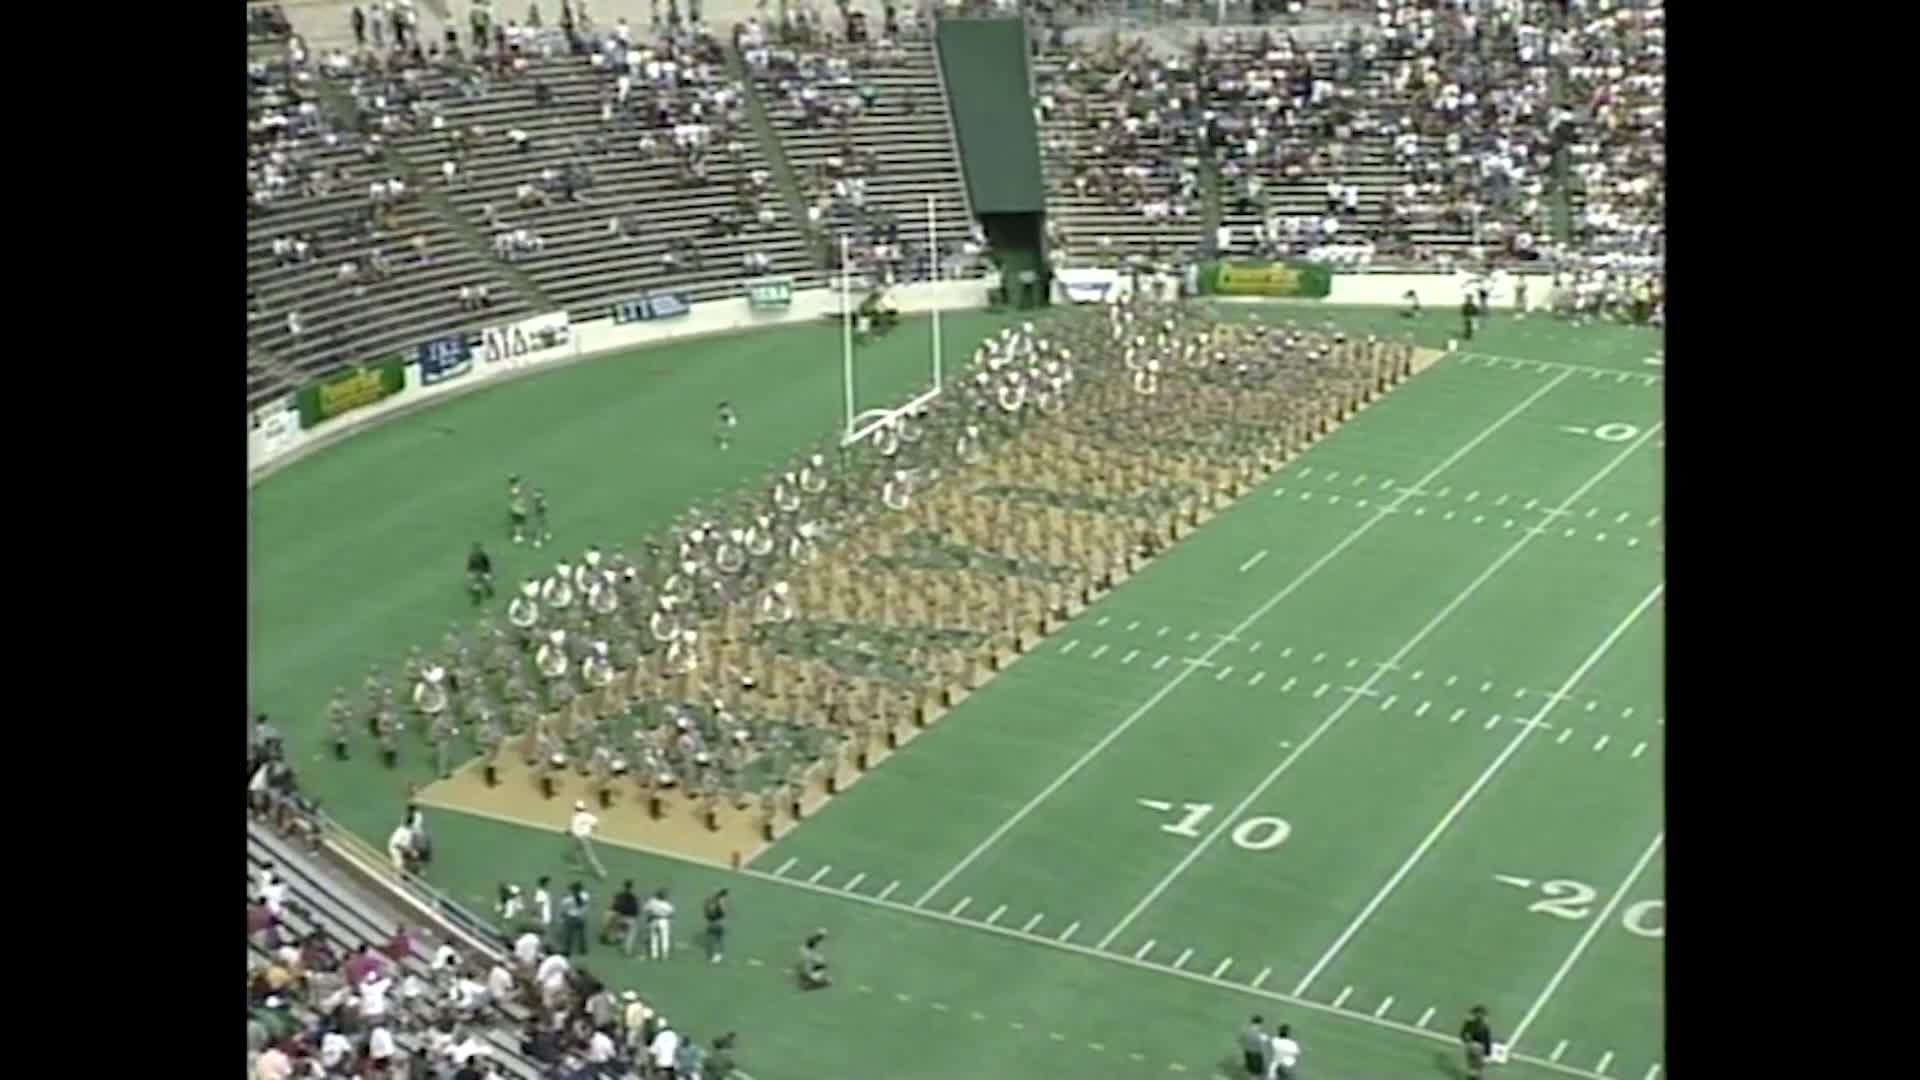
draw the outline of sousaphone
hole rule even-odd
[[[565,676],[569,667],[569,661],[565,647],[567,638],[566,631],[555,629],[548,634],[547,639],[537,650],[535,658],[536,666],[541,675],[549,679],[558,679]]]
[[[508,617],[511,624],[520,630],[530,630],[538,623],[540,615],[539,599],[541,592],[541,585],[538,581],[530,580],[521,586],[520,594],[513,598],[508,607]]]
[[[436,665],[425,668],[412,690],[412,700],[415,707],[424,716],[435,717],[447,708],[448,696],[444,683],[446,673],[444,668]]]

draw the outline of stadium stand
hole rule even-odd
[[[460,287],[485,286],[494,303],[493,316],[510,317],[531,306],[422,202],[377,142],[339,124],[321,97],[317,75],[296,38],[282,60],[248,62],[248,394],[250,406],[285,393],[317,375],[464,326],[476,317],[460,303]]]
[[[698,301],[737,295],[739,279],[769,272],[817,279],[805,239],[786,212],[763,150],[746,122],[742,84],[728,77],[721,42],[703,30],[637,38],[623,25],[583,32],[525,31],[505,48],[508,61],[495,79],[423,77],[420,99],[406,105],[424,128],[395,138],[402,153],[545,294],[575,319],[603,316],[612,304],[645,288],[684,288]]]
[[[250,744],[250,787],[247,856],[249,1018],[248,1061],[251,1080],[361,1076],[471,1080],[620,1080],[644,1074],[636,1064],[667,1021],[632,991],[617,993],[594,976],[584,962],[548,963],[553,952],[543,940],[531,953],[475,927],[465,941],[442,940],[402,922],[345,881],[320,855],[321,817],[300,799],[271,729],[257,728]],[[382,1061],[373,1074],[360,1070]]]
[[[944,277],[972,271],[979,244],[954,141],[938,64],[927,26],[909,15],[873,29],[862,18],[850,25],[846,38],[808,23],[781,21],[770,26],[752,18],[738,30],[737,43],[786,157],[804,187],[811,231],[823,235],[854,234],[856,266],[883,269],[898,283],[927,280],[934,272],[926,251],[928,197],[934,198],[939,257]],[[829,244],[828,255],[836,266],[839,252]]]

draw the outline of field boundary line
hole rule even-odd
[[[951,916],[939,911],[792,879],[748,867],[736,870],[722,862],[627,841],[596,837],[597,845],[632,851],[705,869],[734,874],[786,888],[1021,942],[1057,952],[1068,953],[1272,1001],[1453,1047],[1459,1044],[1454,1037],[1401,1022],[1336,1008],[1328,1004],[1209,976],[1205,973],[1181,970],[1082,945],[1078,945],[1007,927]],[[566,827],[513,816],[423,800],[417,805],[564,836]],[[1511,1060],[1584,1080],[1619,1080],[1614,1077],[1517,1053]]]
[[[1664,845],[1664,827],[1656,835],[1599,913],[1594,916],[1573,949],[1506,1040],[1510,1048],[1517,1046],[1522,1038],[1595,938],[1602,927],[1611,924],[1614,912]]]
[[[1495,361],[1511,362],[1526,365],[1534,365],[1571,372],[1596,372],[1615,375],[1624,374],[1639,378],[1648,378],[1663,382],[1665,374],[1658,372],[1642,371],[1625,368],[1615,368],[1558,361],[1544,360],[1485,353],[1474,350],[1459,350],[1454,355],[1461,358],[1472,357]]]
[[[1190,677],[1201,664],[1189,664],[1180,671],[969,852],[918,899],[916,905],[928,902],[1048,799]],[[1384,519],[1389,518],[1410,495],[1402,493],[1374,513],[1288,583],[1197,658],[1203,662],[1211,661],[1232,639],[1236,639]],[[1533,391],[1410,486],[1419,489],[1451,467],[1573,374],[1565,371]]]
[[[1301,994],[1337,957],[1472,802],[1539,727],[1540,723],[1617,643],[1620,639],[1663,594],[1665,586],[1663,582],[1654,587],[1631,611],[1614,626],[1596,648],[1592,650],[1554,694],[1547,698],[1531,719],[1467,788],[1314,965],[1294,989]]]
[[[1374,686],[1386,672],[1395,668],[1496,574],[1523,551],[1541,531],[1536,527],[1525,532],[1382,664],[1377,666],[1363,683],[1346,691],[1348,696],[1191,849],[1101,940],[1100,947],[1106,946],[1173,885],[1230,828],[1234,827],[1249,808],[1363,697],[1374,692]],[[1659,431],[1663,423],[1655,423],[1649,430],[1611,458],[1558,505],[1561,511],[1589,492]],[[1327,960],[1325,956],[1294,991],[1301,994]],[[1523,736],[1533,730],[1532,726],[1523,729]],[[1549,521],[1556,512],[1546,511]],[[1425,487],[1425,479],[1413,486]]]

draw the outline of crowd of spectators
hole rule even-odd
[[[1363,264],[1376,260],[1447,270],[1457,263],[1575,263],[1598,256],[1653,258],[1663,231],[1664,54],[1660,0],[1375,0],[1371,23],[1310,45],[1286,29],[1206,33],[1185,55],[1158,54],[1142,42],[1064,46],[1036,104],[1042,121],[1065,117],[1071,127],[1049,131],[1047,151],[1072,165],[1053,179],[1056,193],[1097,197],[1148,222],[1195,217],[1200,157],[1212,157],[1224,211],[1254,224],[1220,238],[1235,254],[1320,257]],[[1557,204],[1571,194],[1576,204],[1570,231],[1556,224]]]
[[[508,947],[485,953],[401,924],[392,934],[355,933],[338,914],[323,918],[312,884],[298,890],[271,860],[252,859],[248,879],[248,1051],[250,1080],[516,1080],[723,1080],[732,1074],[736,1036],[730,1032],[704,1045],[680,1031],[634,990],[617,990],[590,969],[585,931],[594,899],[582,881],[558,891],[543,877],[526,903],[518,886],[502,886],[498,914]],[[249,811],[253,819],[309,853],[319,852],[319,808],[300,794],[279,733],[263,715],[249,722]],[[599,941],[631,955],[633,941],[623,910],[639,911],[630,881],[600,919]],[[394,834],[406,849],[405,865],[417,870],[432,851],[420,814],[413,809]]]

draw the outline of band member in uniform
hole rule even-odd
[[[729,893],[724,887],[709,897],[705,904],[704,911],[706,926],[705,941],[710,963],[719,963],[723,958],[725,931],[725,921],[729,912]]]
[[[348,732],[352,711],[344,688],[336,688],[328,707],[328,719],[331,743],[336,760],[348,760],[349,755]]]
[[[539,548],[551,540],[551,534],[548,525],[548,508],[544,491],[537,488],[531,492],[532,532],[532,547]]]
[[[494,596],[495,591],[491,561],[479,541],[475,541],[467,559],[468,588],[473,605],[477,607]]]
[[[716,423],[716,444],[721,451],[727,451],[731,445],[733,431],[737,426],[737,418],[729,402],[723,401],[718,404]]]
[[[528,504],[519,477],[511,475],[508,479],[508,507],[511,542],[518,545],[525,540],[527,528]]]

